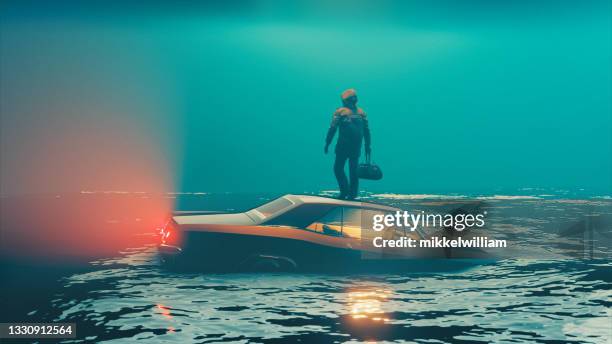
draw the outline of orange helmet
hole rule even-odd
[[[357,95],[355,89],[350,88],[344,91],[341,95],[342,101],[345,107],[346,106],[354,106],[357,101]]]
[[[343,101],[351,97],[355,96],[355,97],[357,96],[356,91],[357,90],[350,88],[352,89],[348,89],[343,92],[342,91],[341,97]]]

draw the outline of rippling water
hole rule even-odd
[[[153,249],[145,249],[127,254],[124,258],[94,262],[100,268],[93,272],[75,275],[65,279],[65,290],[53,302],[53,307],[62,312],[57,319],[78,322],[80,336],[89,333],[88,340],[125,342],[140,339],[150,342],[178,341],[183,342],[250,341],[256,342],[313,341],[418,340],[435,342],[508,341],[512,339],[521,342],[608,342],[611,334],[611,264],[562,261],[507,260],[491,266],[484,266],[452,274],[435,274],[368,276],[253,274],[214,275],[169,273],[157,266]]]
[[[612,264],[609,260],[609,241],[600,240],[595,247],[600,259],[582,260],[572,256],[561,259],[539,259],[507,258],[493,264],[452,273],[387,275],[246,274],[185,274],[168,271],[159,265],[154,245],[146,245],[125,251],[117,257],[93,261],[89,270],[60,278],[61,289],[49,304],[31,312],[31,316],[50,321],[77,322],[78,338],[67,342],[131,342],[141,340],[146,343],[171,342],[338,342],[355,341],[472,342],[609,343],[612,337]],[[531,245],[550,248],[543,244],[555,230],[559,230],[558,220],[586,213],[609,214],[610,200],[573,201],[532,199],[521,200],[498,198],[482,206],[496,215],[491,217],[496,228],[511,228],[540,238]],[[394,195],[378,195],[378,200],[414,209],[441,205],[430,200]],[[557,255],[561,249],[551,248]]]

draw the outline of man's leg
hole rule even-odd
[[[344,171],[344,166],[346,161],[348,157],[342,154],[336,154],[334,166],[334,172],[339,185],[340,193],[339,199],[348,197],[349,187],[346,175]]]
[[[348,197],[350,199],[354,199],[357,197],[358,193],[359,182],[358,173],[357,173],[359,157],[350,157],[349,160],[349,169],[350,187],[350,191]]]

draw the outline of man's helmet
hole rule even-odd
[[[357,97],[356,90],[351,88],[346,90],[341,94],[341,98],[344,105],[355,104],[357,101]]]

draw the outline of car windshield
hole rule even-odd
[[[282,197],[275,200],[258,207],[250,211],[255,213],[258,217],[262,218],[266,218],[283,210],[289,207],[295,203],[286,198]]]

